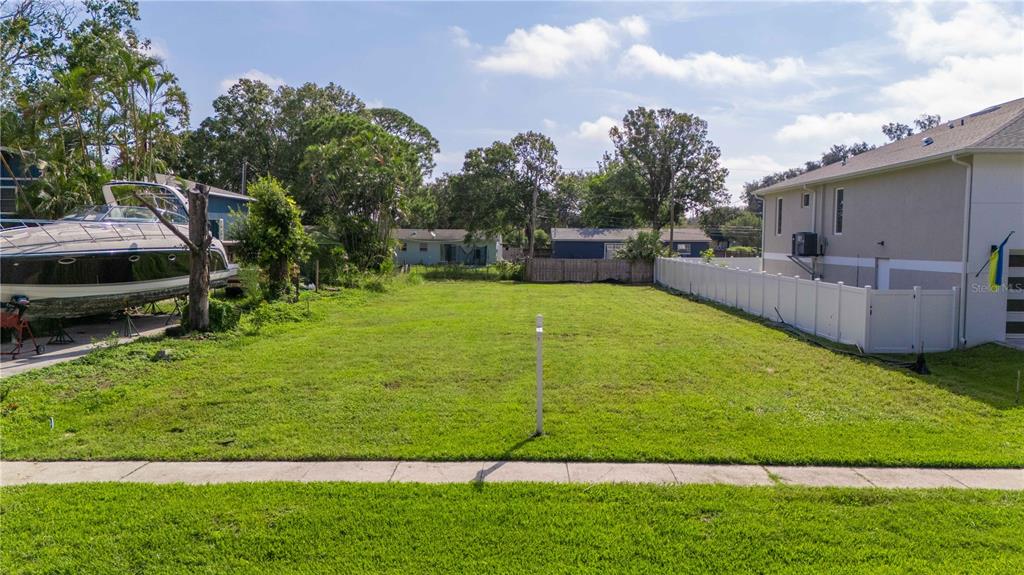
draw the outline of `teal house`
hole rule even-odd
[[[480,266],[492,264],[502,259],[502,248],[500,236],[484,239],[475,239],[467,243],[468,232],[463,229],[397,229],[394,233],[398,243],[395,254],[395,265],[434,265],[443,264],[476,265]]]

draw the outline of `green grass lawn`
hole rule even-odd
[[[84,359],[0,381],[4,459],[145,459],[186,460],[390,458],[675,461],[965,466],[1024,466],[1024,406],[1013,405],[1015,372],[1024,366],[1024,353],[995,346],[929,356],[930,377],[832,353],[735,314],[646,287],[603,285],[537,285],[480,281],[399,284],[385,293],[351,290],[310,303],[311,320],[267,326],[260,334],[142,342],[96,353]],[[534,422],[534,315],[545,314],[546,436],[531,440]],[[152,353],[170,348],[175,361],[150,362]]]
[[[571,486],[524,484],[495,485],[325,484],[276,483],[203,486],[108,484],[9,487],[0,492],[0,565],[5,573],[459,573],[772,573],[1019,573],[1024,571],[1024,494],[1019,492],[891,491],[705,486]]]

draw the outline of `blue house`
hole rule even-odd
[[[611,259],[630,237],[635,237],[640,231],[650,231],[642,229],[593,228],[553,228],[551,234],[552,258],[583,259]],[[695,228],[676,228],[672,237],[672,251],[682,257],[697,257],[712,245],[712,240],[702,230]],[[670,242],[670,230],[664,229],[661,234],[662,242],[667,246]]]
[[[17,191],[19,186],[23,188],[42,175],[40,170],[31,160],[31,154],[17,149],[6,147],[0,147],[0,152],[3,160],[0,164],[0,216],[15,216],[17,212]]]
[[[248,203],[253,201],[253,197],[211,186],[207,186],[209,191],[208,214],[213,235],[219,239],[229,239],[231,226],[237,214],[245,214],[248,210]],[[155,179],[156,183],[177,187],[180,181],[184,182],[192,190],[197,184],[196,182],[175,176],[164,174],[157,174]]]

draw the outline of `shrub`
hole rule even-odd
[[[424,278],[432,280],[486,280],[490,281],[517,280],[522,279],[524,264],[505,261],[501,261],[485,267],[472,267],[450,264],[431,266],[417,266],[411,269],[410,275],[420,275]]]
[[[241,313],[240,309],[232,303],[227,301],[211,298],[209,301],[209,309],[210,331],[218,332],[231,330],[238,324]],[[182,328],[189,331],[188,318],[188,303],[182,308]]]
[[[733,246],[726,249],[727,256],[734,257],[755,257],[759,255],[759,251],[758,248],[750,246]]]
[[[663,244],[658,231],[641,231],[637,235],[626,240],[622,248],[618,250],[615,256],[618,259],[622,259],[633,261],[654,262],[656,258],[666,256],[670,253],[668,247]]]
[[[260,304],[247,315],[247,320],[253,331],[258,331],[268,325],[280,323],[295,323],[310,319],[313,315],[308,305],[277,301],[269,303],[265,302]]]
[[[701,252],[700,256],[705,263],[709,263],[713,260],[715,256],[714,249],[709,247],[705,250]]]
[[[267,271],[268,299],[278,299],[288,292],[289,272],[293,263],[303,260],[314,246],[312,241],[305,232],[300,219],[300,211],[296,203],[280,183],[272,177],[264,177],[252,184],[249,189],[251,195],[256,201],[250,203],[248,214],[236,219],[233,233],[240,241],[240,254],[244,261],[258,264]]]

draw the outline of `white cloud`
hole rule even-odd
[[[283,78],[273,76],[257,69],[252,69],[238,76],[234,76],[223,79],[220,83],[220,88],[222,93],[228,92],[233,85],[237,83],[240,79],[247,79],[262,82],[271,88],[276,90],[277,88],[286,84]]]
[[[542,121],[544,128],[548,130],[552,130],[556,129],[559,125],[557,121],[545,117]]]
[[[464,29],[458,26],[451,26],[449,30],[453,43],[457,46],[464,49],[472,48],[474,45],[469,38],[468,32]]]
[[[478,68],[494,72],[527,75],[545,78],[560,76],[575,68],[583,67],[591,63],[604,60],[619,44],[618,37],[623,34],[633,36],[641,32],[646,33],[646,24],[640,16],[623,18],[616,26],[598,17],[563,28],[547,25],[537,25],[529,29],[517,29],[506,37],[502,46],[491,48],[488,54],[476,61]]]
[[[643,17],[636,15],[623,18],[619,21],[619,25],[626,33],[635,38],[640,38],[646,36],[649,31],[648,25],[646,21]]]
[[[607,116],[602,116],[594,121],[585,121],[580,124],[578,130],[573,134],[582,139],[600,141],[607,141],[609,130],[614,126],[618,125],[618,122],[612,118]]]
[[[947,57],[969,57],[1020,54],[1024,43],[1024,18],[1021,14],[1019,4],[1009,3],[1010,9],[1006,10],[989,3],[969,3],[958,10],[947,20],[939,22],[934,15],[932,5],[919,2],[909,7],[903,7],[893,10],[894,26],[889,34],[899,42],[909,59],[926,62],[940,62]]]
[[[991,57],[949,57],[939,66],[930,70],[924,75],[890,84],[881,88],[880,94],[895,111],[902,111],[908,117],[915,117],[923,113],[938,113],[949,119],[972,113],[985,107],[1021,97],[1024,87],[1024,54],[1005,54]]]
[[[673,58],[661,53],[648,45],[633,45],[623,57],[622,66],[624,68],[680,80],[694,81],[705,84],[745,84],[789,81],[808,75],[810,70],[801,58],[778,58],[769,62],[747,58],[739,55],[725,56],[712,51],[699,54],[691,54],[683,58]]]
[[[152,57],[164,62],[170,57],[170,51],[166,44],[161,39],[150,39],[148,47],[139,50],[142,54],[147,56]]]
[[[865,140],[877,140],[881,125],[893,120],[891,116],[885,113],[861,113],[836,112],[823,115],[799,115],[794,122],[782,127],[774,137],[781,142],[790,142],[808,140],[832,143],[850,143]]]
[[[721,163],[729,169],[731,173],[747,173],[743,177],[749,179],[753,177],[759,177],[787,169],[787,167],[781,164],[770,157],[765,155],[752,155],[743,157],[724,158]]]
[[[909,122],[923,113],[938,114],[950,120],[992,105],[1020,97],[1024,88],[1024,17],[993,4],[973,3],[953,13],[948,19],[940,21],[933,13],[934,5],[918,4],[893,10],[892,36],[898,39],[904,56],[912,61],[925,63],[931,66],[915,76],[873,88],[866,100],[876,111],[861,113],[837,112],[821,115],[801,115],[777,131],[775,138],[782,142],[808,141],[825,145],[863,140],[876,141],[881,140],[880,125],[894,121]]]
[[[726,182],[726,187],[735,202],[740,200],[745,182],[759,179],[769,174],[785,170],[788,168],[767,155],[753,155],[742,157],[723,158],[720,163],[730,170]]]

